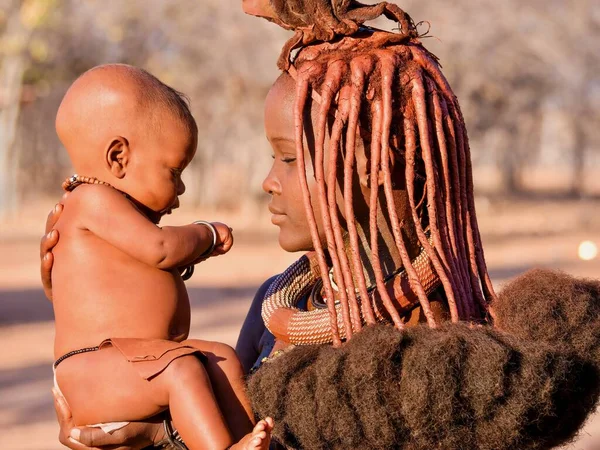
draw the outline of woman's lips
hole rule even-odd
[[[274,225],[278,225],[282,223],[285,219],[287,217],[285,213],[282,211],[270,205],[269,206],[269,210],[272,214],[271,221]]]
[[[272,224],[277,225],[281,225],[285,220],[287,216],[284,214],[273,214],[271,218],[271,220]]]

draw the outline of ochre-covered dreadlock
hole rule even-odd
[[[412,290],[417,296],[428,323],[432,328],[437,326],[426,292],[412,263],[402,231],[405,226],[413,227],[443,286],[447,298],[452,321],[481,319],[495,295],[485,263],[475,212],[470,151],[463,117],[457,100],[441,71],[436,57],[425,49],[418,39],[416,27],[410,17],[395,5],[384,2],[370,7],[351,1],[306,0],[293,2],[271,1],[278,18],[273,20],[297,31],[295,44],[288,43],[283,51],[279,66],[289,71],[296,82],[295,125],[298,168],[307,216],[321,274],[328,274],[327,256],[320,241],[312,206],[313,201],[320,202],[327,248],[339,294],[341,322],[332,301],[328,303],[333,342],[339,343],[339,325],[343,325],[346,339],[361,328],[361,319],[372,324],[375,319],[368,295],[360,255],[352,196],[356,137],[359,127],[370,136],[370,148],[364,152],[370,161],[369,221],[371,260],[377,291],[388,314],[397,328],[403,328],[403,322],[386,288],[379,253],[378,207],[379,189],[382,183],[393,237]],[[316,120],[315,175],[318,187],[317,198],[311,200],[306,177],[303,140],[305,109],[310,95],[320,104]],[[410,217],[399,218],[393,194],[394,179],[391,168],[403,159],[405,164],[404,180],[411,211]],[[336,202],[337,174],[339,159],[343,160],[343,211],[349,239],[350,259],[346,251]],[[399,22],[399,34],[361,27],[362,23],[382,14]],[[329,143],[329,174],[325,176],[324,140],[332,110],[335,117]],[[328,276],[322,276],[325,297],[334,299],[334,290]],[[289,59],[291,49],[318,39],[332,41],[314,43],[301,49],[292,63]],[[301,3],[303,14],[295,15]]]
[[[288,30],[294,30],[295,34],[284,46],[278,62],[278,67],[282,70],[287,70],[290,66],[290,54],[292,50],[319,41],[331,41],[340,36],[349,36],[355,34],[365,22],[384,16],[400,25],[401,33],[393,36],[395,43],[416,36],[411,17],[393,3],[381,2],[374,5],[365,5],[354,0],[243,0],[246,11],[252,14],[264,17]]]

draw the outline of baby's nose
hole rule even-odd
[[[180,181],[178,186],[177,195],[182,195],[185,193],[186,187],[182,180]]]

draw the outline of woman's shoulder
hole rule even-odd
[[[253,316],[257,314],[260,315],[261,308],[263,303],[265,299],[269,288],[273,282],[279,275],[274,275],[262,283],[256,292],[251,305],[249,313],[249,316]]]
[[[258,289],[255,297],[260,299],[261,304],[266,295],[269,288],[275,280],[275,279],[279,277],[279,274],[276,274],[264,281]]]

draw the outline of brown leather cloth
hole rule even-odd
[[[451,319],[447,302],[440,294],[436,292],[429,297],[431,310],[437,323],[440,324]],[[426,323],[427,320],[420,305],[418,305],[402,316],[402,318],[406,326],[413,326],[422,323]]]
[[[183,356],[194,354],[204,363],[207,357],[199,350],[192,346],[179,342],[157,339],[125,338],[111,338],[103,341],[99,346],[100,349],[109,346],[113,346],[121,352],[127,361],[131,362],[133,366],[144,380],[148,380],[159,374],[167,368],[171,362]]]

